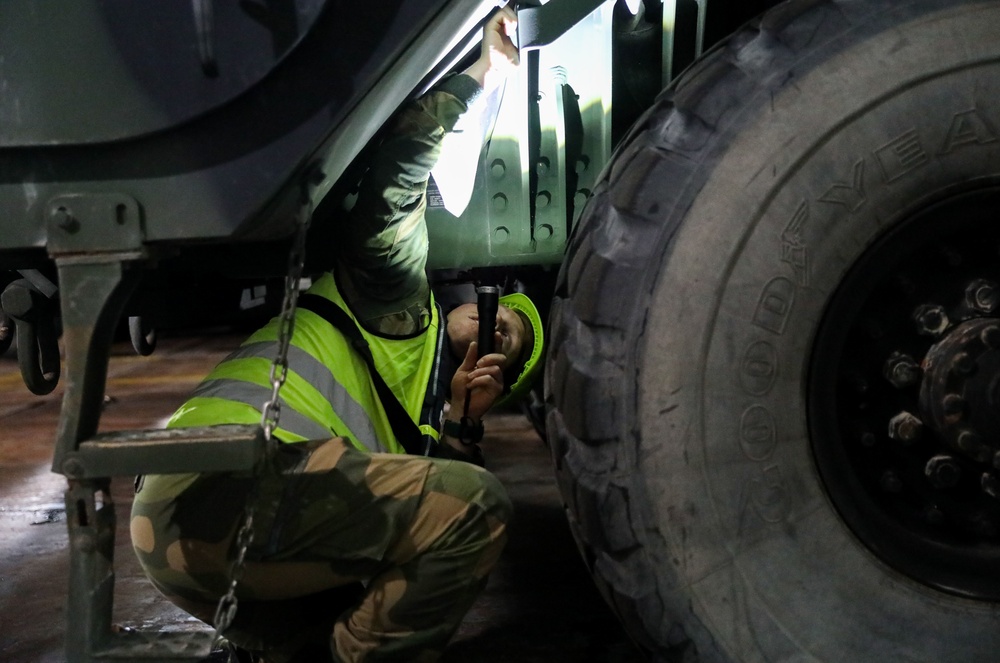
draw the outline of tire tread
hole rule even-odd
[[[601,178],[572,235],[558,281],[550,320],[553,342],[546,372],[547,429],[559,484],[578,545],[598,587],[637,644],[656,661],[723,660],[717,651],[695,652],[682,615],[671,613],[659,583],[649,582],[672,563],[654,559],[644,545],[649,540],[667,539],[645,514],[643,491],[629,479],[636,463],[637,432],[630,428],[636,409],[634,353],[645,331],[645,312],[655,275],[647,272],[652,253],[662,249],[668,259],[674,232],[700,188],[697,179],[713,158],[713,143],[746,99],[775,82],[761,72],[785,70],[788,65],[774,67],[775,61],[791,61],[815,45],[819,33],[830,35],[865,20],[873,4],[849,0],[799,0],[781,4],[713,48],[661,94],[625,136]]]

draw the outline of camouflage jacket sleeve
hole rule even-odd
[[[481,90],[477,82],[465,74],[447,79],[410,105],[398,116],[392,129],[381,144],[363,181],[346,230],[346,242],[341,245],[338,276],[346,298],[368,327],[384,333],[408,334],[418,330],[428,323],[429,287],[425,270],[428,246],[424,214],[426,207],[425,194],[430,171],[437,161],[444,134],[451,130]]]

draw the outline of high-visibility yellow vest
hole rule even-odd
[[[341,332],[313,311],[298,310],[288,355],[288,376],[280,391],[281,409],[275,437],[287,443],[344,436],[360,449],[376,452],[405,453],[402,446],[396,438],[363,359]],[[204,426],[225,423],[253,424],[260,421],[262,406],[271,396],[270,371],[277,352],[279,321],[277,317],[243,343],[240,348],[218,365],[170,419],[168,427]],[[377,370],[426,438],[437,440],[439,420],[444,398],[438,385],[445,330],[438,307],[432,297],[430,326],[408,337],[384,337],[358,326],[371,348]],[[323,297],[342,308],[357,324],[357,320],[340,293],[332,274],[323,275],[308,291]]]

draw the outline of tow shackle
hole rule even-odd
[[[16,329],[18,344],[18,361],[23,380],[30,391],[37,395],[44,395],[53,391],[58,382],[60,374],[60,359],[55,322],[57,310],[56,302],[43,294],[26,279],[19,279],[9,283],[0,296],[0,306],[6,316],[13,320]]]

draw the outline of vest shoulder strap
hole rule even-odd
[[[308,293],[300,296],[298,300],[298,307],[315,313],[341,332],[363,359],[368,368],[371,379],[388,418],[391,427],[397,439],[409,455],[426,455],[428,451],[425,446],[421,432],[377,370],[370,347],[356,323],[343,309],[333,302],[319,295]]]

